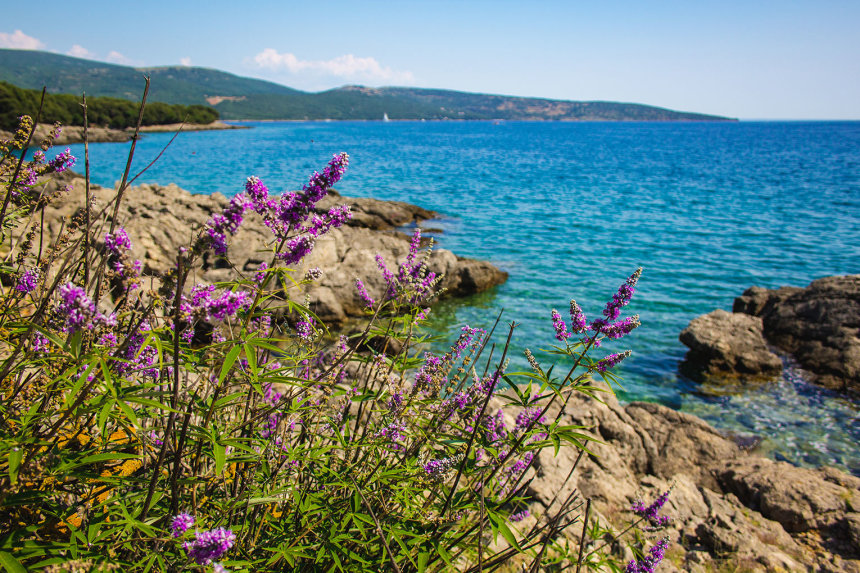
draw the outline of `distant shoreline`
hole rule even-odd
[[[207,124],[170,124],[141,126],[140,131],[146,133],[176,132],[180,129],[185,132],[219,130],[250,129],[250,126],[235,125],[226,123],[220,120]],[[117,129],[95,126],[91,126],[88,130],[88,142],[93,143],[124,142],[130,141],[134,132],[134,128],[122,129]],[[84,142],[84,128],[80,126],[67,126],[63,125],[59,136],[54,141],[54,145],[59,146],[82,143]],[[30,146],[35,147],[39,145],[53,128],[51,125],[41,124],[37,128]],[[0,129],[0,139],[11,139],[14,134]]]

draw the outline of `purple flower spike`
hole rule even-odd
[[[124,251],[128,250],[132,248],[132,244],[128,235],[124,228],[119,227],[114,234],[108,233],[105,234],[105,246],[108,251],[117,256],[122,255]]]
[[[24,294],[31,292],[37,287],[39,278],[39,271],[36,269],[30,269],[21,274],[16,285],[16,290],[21,293]]]
[[[48,162],[48,168],[58,173],[60,173],[74,166],[76,161],[75,157],[71,155],[70,148],[67,148],[65,151],[59,154],[52,160]]]
[[[631,351],[628,350],[622,353],[611,354],[598,361],[596,366],[596,370],[604,374],[608,370],[613,368],[623,360],[631,355]]]
[[[359,295],[367,308],[372,308],[375,302],[373,298],[369,296],[365,286],[360,279],[356,278],[355,281],[355,285]]]
[[[669,542],[668,538],[663,538],[655,545],[650,549],[649,554],[641,560],[631,560],[628,564],[625,570],[626,573],[654,573],[655,568],[662,560],[668,547]]]
[[[88,297],[84,289],[68,282],[60,288],[60,301],[57,309],[60,316],[64,316],[66,321],[63,331],[72,333],[81,329],[92,330],[100,324],[113,325],[116,321],[115,315],[107,316],[97,311],[95,303]]]
[[[170,527],[172,534],[174,538],[182,536],[194,523],[194,519],[189,513],[180,513],[173,518]]]
[[[617,320],[620,314],[620,310],[628,304],[635,291],[635,286],[642,271],[640,267],[631,275],[625,283],[621,285],[611,301],[607,303],[603,313],[607,320],[612,321]]]
[[[509,517],[509,521],[516,523],[521,521],[528,517],[530,513],[528,509],[523,510],[513,514]]]
[[[668,516],[663,516],[659,515],[659,511],[663,506],[671,493],[671,489],[658,496],[652,504],[646,507],[641,500],[637,500],[631,508],[634,513],[649,521],[652,527],[663,527],[668,524],[669,520]]]
[[[571,336],[567,329],[566,325],[560,314],[554,309],[552,311],[552,319],[554,328],[555,328],[557,340],[564,341]]]
[[[200,565],[208,565],[214,560],[219,558],[227,552],[235,543],[236,537],[231,531],[224,528],[217,528],[217,529],[196,533],[196,539],[192,542],[185,542],[184,547],[190,558]]]
[[[585,315],[575,300],[570,300],[571,331],[578,334],[585,332],[587,323],[586,317]]]

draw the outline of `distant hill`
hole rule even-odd
[[[730,118],[696,113],[681,112],[639,104],[595,101],[583,102],[481,94],[432,89],[398,87],[372,88],[349,86],[317,93],[304,92],[271,82],[243,77],[212,69],[176,66],[139,69],[38,51],[1,49],[0,54],[0,79],[23,88],[36,89],[46,85],[50,93],[86,94],[138,100],[142,92],[144,73],[151,76],[150,101],[187,105],[213,105],[224,119],[381,119],[385,113],[391,119],[460,119],[636,121],[724,121]]]

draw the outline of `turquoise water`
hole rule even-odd
[[[781,382],[735,394],[709,391],[679,377],[676,368],[685,351],[677,336],[692,318],[716,308],[730,309],[734,298],[749,286],[805,285],[823,275],[860,273],[860,122],[674,123],[309,122],[305,123],[253,123],[253,129],[182,134],[140,181],[177,184],[193,192],[235,194],[249,174],[259,175],[273,190],[296,189],[337,151],[351,154],[351,167],[338,188],[343,194],[401,200],[439,211],[444,217],[425,226],[442,229],[438,243],[462,255],[489,260],[511,273],[509,282],[492,292],[438,306],[434,328],[450,331],[456,324],[489,325],[502,307],[508,320],[517,320],[516,347],[548,348],[554,342],[549,314],[553,307],[565,313],[569,298],[576,298],[590,316],[599,314],[605,300],[638,265],[646,269],[629,310],[640,314],[643,326],[614,348],[631,348],[635,354],[623,365],[624,400],[654,400],[704,417],[721,429],[766,437],[762,449],[775,457],[809,465],[834,464],[860,475],[860,422],[858,405],[806,384],[801,371],[791,370]],[[98,144],[90,147],[95,182],[110,185],[122,175],[128,144]],[[147,164],[170,138],[167,134],[151,134],[139,143],[136,167]]]

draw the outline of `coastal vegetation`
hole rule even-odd
[[[133,241],[116,215],[132,178],[128,168],[109,202],[95,203],[87,190],[80,208],[54,237],[45,232],[44,209],[67,190],[50,191],[43,181],[72,167],[76,160],[67,150],[48,160],[49,137],[28,161],[25,154],[38,122],[24,115],[11,140],[0,143],[2,289],[0,308],[0,563],[8,570],[155,570],[488,571],[508,568],[620,570],[623,564],[609,554],[619,536],[591,515],[591,502],[574,489],[549,501],[540,515],[530,515],[527,493],[538,455],[571,451],[577,456],[561,486],[574,475],[593,438],[561,416],[569,400],[610,395],[618,381],[611,371],[630,353],[606,348],[639,326],[638,316],[621,317],[635,290],[641,271],[633,272],[591,321],[573,300],[567,316],[547,311],[547,339],[556,341],[549,353],[525,352],[531,371],[510,372],[511,336],[517,325],[461,328],[447,353],[430,352],[422,328],[441,279],[427,267],[428,253],[417,230],[403,262],[375,258],[384,288],[373,292],[359,276],[353,286],[365,309],[364,327],[353,335],[334,336],[298,295],[302,285],[320,280],[322,270],[293,271],[322,237],[351,219],[350,207],[338,204],[319,214],[315,208],[347,171],[349,157],[341,152],[298,191],[275,195],[255,176],[174,255],[171,269],[145,284],[142,263],[131,256]],[[670,494],[630,507],[635,535],[625,570],[631,573],[654,571],[669,543],[659,532],[670,520],[660,513]],[[265,261],[250,269],[231,265],[231,241],[247,217],[261,217],[270,234]],[[200,264],[210,261],[234,273],[227,282],[193,284]]]
[[[80,59],[53,53],[23,50],[0,50],[0,80],[29,89],[40,89],[45,85],[51,93],[87,94],[135,100],[141,76],[145,74],[153,78],[154,86],[149,100],[174,104],[215,106],[223,119],[296,120],[330,119],[349,120],[381,120],[385,113],[391,119],[569,121],[726,121],[730,118],[698,113],[683,112],[639,104],[601,101],[570,101],[458,92],[447,90],[400,87],[369,88],[358,86],[348,86],[316,93],[304,92],[274,83],[239,76],[212,69],[178,66],[140,69]]]
[[[17,130],[20,115],[25,114],[35,116],[37,111],[41,108],[42,121],[46,123],[58,123],[70,126],[84,126],[84,114],[79,97],[71,94],[46,94],[45,99],[40,108],[41,90],[23,89],[9,83],[0,81],[0,129],[11,131]],[[124,129],[136,126],[139,106],[132,101],[111,97],[87,97],[87,112],[89,124],[117,129]],[[146,106],[141,124],[145,126],[182,123],[201,124],[208,124],[218,119],[219,115],[215,109],[204,105],[174,105],[156,102]]]

